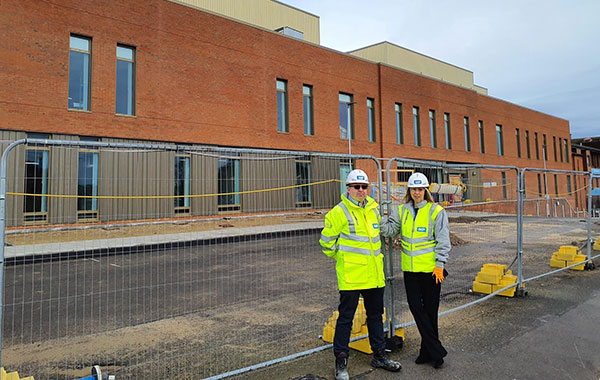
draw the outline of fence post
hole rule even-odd
[[[0,166],[0,367],[2,363],[3,325],[3,305],[4,283],[4,273],[5,251],[6,207],[6,191],[8,153],[16,146],[25,143],[27,139],[22,139],[12,142],[6,149],[2,155]]]

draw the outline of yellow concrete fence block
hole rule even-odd
[[[571,261],[575,260],[575,257],[579,252],[576,246],[561,246],[559,250],[556,254],[556,259],[561,260],[571,260]]]
[[[498,284],[503,275],[506,269],[506,265],[498,264],[484,264],[481,270],[478,274],[475,281],[483,283],[494,284]]]
[[[554,254],[550,260],[550,266],[556,268],[564,268],[566,265],[566,260],[561,260],[555,259],[555,258]]]
[[[473,281],[473,291],[478,293],[491,294],[492,290],[492,286],[491,284],[483,283],[477,281]]]
[[[372,354],[373,352],[371,348],[370,343],[368,337],[367,338],[356,340],[358,341],[351,342],[349,343],[349,347],[367,354]]]
[[[0,380],[34,380],[34,377],[32,376],[24,378],[20,378],[18,372],[13,372],[7,373],[4,368],[5,367],[0,367]]]

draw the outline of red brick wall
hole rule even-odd
[[[347,153],[347,142],[339,137],[338,92],[354,94],[356,136],[351,152],[382,157],[405,157],[463,162],[542,167],[542,162],[534,159],[533,132],[548,134],[549,158],[548,167],[570,169],[570,164],[553,162],[552,135],[569,139],[569,122],[461,88],[383,65],[379,65],[163,0],[135,1],[76,1],[3,0],[2,5],[0,51],[3,79],[0,85],[0,122],[3,129],[179,142]],[[69,39],[70,32],[92,37],[92,63],[91,112],[67,111]],[[136,117],[115,116],[115,52],[117,43],[136,46]],[[288,80],[290,133],[277,133],[275,78]],[[303,136],[302,84],[313,85],[315,136]],[[368,143],[366,100],[375,98],[377,131],[377,142]],[[404,146],[396,146],[394,102],[404,104]],[[521,156],[525,158],[525,130],[530,130],[532,159],[516,158],[514,128],[521,128]],[[413,147],[412,105],[420,107],[422,147]],[[444,150],[443,112],[451,114],[453,151]],[[436,110],[438,149],[430,149],[428,109]],[[500,160],[496,152],[495,124],[503,125],[505,155]],[[470,118],[472,152],[464,152],[463,116]],[[477,120],[485,122],[486,155],[479,154]]]

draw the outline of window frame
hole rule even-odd
[[[376,143],[376,127],[375,106],[375,102],[374,98],[367,98],[367,112],[368,134],[368,141],[372,143]]]
[[[430,135],[430,139],[431,147],[433,148],[437,148],[437,144],[436,125],[436,111],[430,108],[429,113],[429,119]]]
[[[240,194],[241,184],[241,172],[240,174],[241,161],[239,156],[226,156],[218,158],[217,162],[217,193],[219,194],[217,197],[217,208],[219,213],[232,213],[241,211],[241,198]],[[225,178],[221,179],[221,161],[233,161],[233,192],[221,192],[221,187],[222,181],[231,181],[231,179]],[[233,203],[220,202],[227,196],[233,196]],[[237,193],[238,194],[220,195],[222,194],[233,193]]]
[[[414,142],[414,146],[419,147],[422,145],[421,140],[420,119],[420,111],[419,107],[415,106],[413,106],[413,126]]]
[[[92,175],[92,182],[95,182],[95,186],[92,187],[92,196],[99,194],[99,175],[100,155],[97,147],[81,147],[80,145],[78,153],[78,175],[77,180],[78,192],[78,196],[85,195],[80,193],[80,174],[81,154],[92,154],[96,156],[94,173]],[[77,208],[77,222],[94,222],[99,220],[99,208],[100,198],[92,198],[92,204],[96,204],[90,209],[80,209],[79,199],[78,197]],[[80,141],[89,141],[96,142],[100,139],[91,137],[80,137]]]
[[[496,134],[497,150],[498,156],[504,156],[503,136],[503,129],[501,124],[496,124]]]
[[[470,126],[469,117],[465,116],[463,119],[465,143],[465,151],[467,152],[471,152],[470,130]]]
[[[92,90],[92,63],[93,41],[92,37],[74,33],[70,33],[69,38],[69,56],[68,79],[68,90],[67,109],[72,111],[87,112],[92,112],[92,98],[91,94]],[[71,107],[70,102],[72,98],[71,93],[72,64],[71,60],[72,58],[71,53],[73,52],[83,54],[87,54],[88,57],[87,62],[87,83],[85,93],[85,100],[88,107],[82,108]],[[72,38],[75,38],[88,41],[88,50],[84,50],[72,47]]]
[[[451,132],[451,126],[450,113],[445,112],[444,115],[444,126],[446,142],[446,147],[447,151],[452,149]]]
[[[136,65],[137,57],[137,51],[135,46],[125,44],[117,43],[116,48],[116,64],[115,87],[115,114],[121,116],[136,116],[136,79],[137,69]],[[131,80],[130,87],[131,92],[127,94],[127,100],[131,108],[130,113],[126,113],[118,112],[119,98],[119,69],[119,61],[126,62],[131,64],[131,78],[127,78]],[[132,59],[119,57],[119,48],[131,50],[132,55]]]
[[[485,154],[485,146],[484,123],[481,119],[480,121],[479,119],[478,124],[479,141],[480,147],[480,152],[481,154]]]
[[[174,198],[173,206],[174,214],[178,215],[187,215],[191,214],[191,193],[191,154],[177,153],[174,158],[174,182],[173,193],[176,198]],[[179,159],[183,159],[186,162],[183,183],[183,196],[177,192],[180,179],[178,175],[178,168],[177,164]],[[183,205],[178,205],[177,202],[181,199],[183,199]]]
[[[521,158],[521,153],[520,134],[520,130],[519,128],[515,128],[515,136],[516,140],[517,156],[519,158]]]
[[[304,132],[304,136],[314,136],[314,103],[313,86],[311,85],[303,84],[303,110]],[[308,115],[306,114],[308,109]]]
[[[340,92],[338,94],[338,106],[340,126],[340,139],[345,140],[355,140],[354,110],[354,98],[353,94]],[[345,125],[345,136],[342,131],[344,127],[342,123],[342,115],[349,125]],[[346,98],[347,96],[347,100],[343,100],[342,98]],[[342,106],[343,105],[344,109],[342,112]]]
[[[43,195],[49,195],[50,179],[51,155],[51,151],[49,147],[32,144],[33,145],[27,144],[24,150],[25,166],[23,180],[24,178],[24,193],[39,194],[37,193],[28,191],[27,181],[30,178],[27,174],[27,158],[28,152],[42,152],[43,161],[46,161],[46,168],[42,168],[42,175],[41,179],[42,183],[42,192],[40,193],[40,211],[35,210],[37,196],[24,196],[23,203],[23,221],[24,225],[29,225],[44,224],[48,223],[49,207],[48,197]],[[29,134],[27,138],[45,139],[49,139],[50,135]],[[34,211],[27,211],[28,200],[32,200],[34,203]],[[39,177],[36,176],[32,178],[35,180]]]
[[[312,170],[310,160],[295,160],[295,185],[306,185],[311,183]],[[312,208],[312,196],[311,185],[307,186],[295,187],[295,208]],[[300,178],[298,169],[299,164],[302,165],[306,165],[307,171],[307,178]],[[307,190],[306,194],[303,193],[303,189]]]
[[[276,89],[277,129],[277,133],[289,133],[289,124],[288,85],[288,81],[281,78],[276,78]],[[280,88],[280,84],[282,85]]]
[[[526,148],[527,159],[531,159],[530,139],[529,131],[530,130],[525,130]]]

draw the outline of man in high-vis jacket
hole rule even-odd
[[[401,239],[402,252],[401,257],[402,268],[408,304],[421,336],[420,352],[414,363],[419,364],[431,363],[433,367],[437,369],[442,367],[447,352],[441,343],[438,330],[438,312],[440,299],[441,285],[447,274],[444,267],[448,259],[451,248],[449,233],[448,217],[444,209],[434,202],[429,191],[429,181],[423,173],[415,172],[408,179],[408,190],[403,203],[397,208],[393,208],[390,216],[382,221],[381,230],[382,236],[391,237],[398,235]]]
[[[341,195],[341,202],[329,211],[325,218],[325,225],[321,234],[320,243],[324,254],[336,260],[336,269],[340,298],[339,311],[334,338],[334,354],[336,359],[335,374],[336,380],[349,380],[347,368],[349,353],[349,342],[354,315],[361,295],[363,296],[366,313],[370,345],[374,353],[371,363],[373,367],[395,372],[401,370],[401,365],[387,357],[382,318],[385,281],[383,266],[383,254],[381,253],[380,228],[381,217],[378,208],[378,204],[367,194],[369,187],[368,177],[364,171],[357,169],[350,172],[346,180],[347,193]]]

